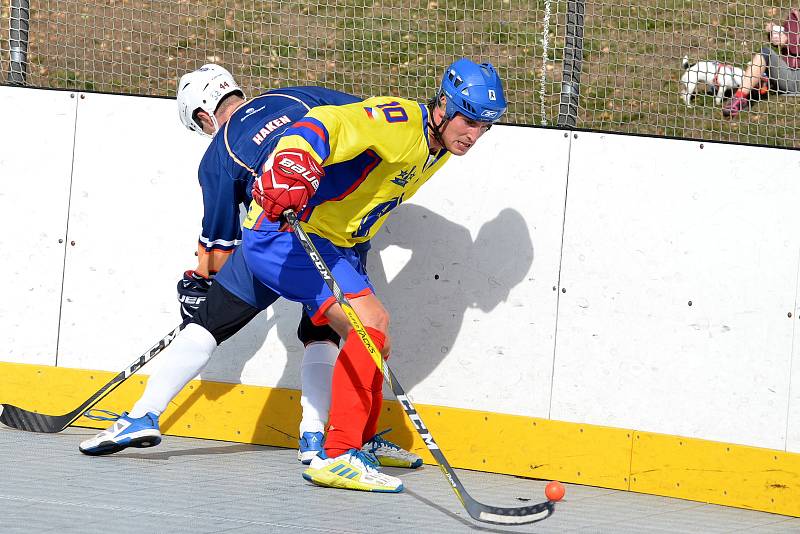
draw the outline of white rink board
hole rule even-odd
[[[84,93],[79,103],[74,170],[59,351],[59,366],[120,371],[181,321],[175,287],[183,271],[196,265],[195,253],[202,220],[202,200],[196,169],[210,140],[185,129],[178,119],[174,100]],[[302,350],[295,333],[300,312],[296,304],[284,303],[261,315],[237,336],[225,343],[199,377],[211,380],[258,385],[300,388],[299,367]],[[165,351],[164,356],[155,359],[140,373],[151,374],[170,353]]]
[[[4,126],[0,132],[0,248],[6,255],[0,263],[0,278],[3,282],[3,297],[0,301],[0,327],[2,346],[0,357],[3,361],[55,365],[65,243],[77,95],[66,91],[42,91],[0,86],[0,107],[3,111]]]
[[[546,417],[549,400],[555,327],[556,293],[552,287],[557,284],[569,140],[561,131],[496,126],[464,157],[454,157],[405,205],[399,207],[373,241],[369,269],[377,290],[392,314],[393,354],[390,362],[398,379],[414,401],[511,414]]]
[[[792,337],[797,319],[787,317],[794,309],[798,267],[798,230],[795,221],[800,185],[796,178],[799,152],[707,144],[636,137],[582,133],[573,141],[561,281],[566,291],[560,300],[552,415],[553,419],[585,422],[781,449],[786,446],[787,403]],[[770,164],[785,172],[761,172]]]
[[[202,202],[195,167],[208,141],[190,135],[177,121],[174,100],[83,93],[79,102],[65,279],[59,366],[120,371],[181,321],[176,305],[176,283],[183,270],[193,267]]]
[[[653,431],[800,452],[800,340],[796,339],[800,237],[793,219],[800,192],[800,152],[691,142],[584,133],[575,138],[557,130],[501,126],[494,128],[465,158],[454,158],[411,201],[399,207],[373,242],[368,269],[378,292],[393,315],[393,369],[415,402]],[[174,287],[182,271],[192,267],[202,211],[196,169],[208,140],[184,130],[177,119],[174,100],[81,93],[0,88],[0,98],[17,132],[2,132],[0,218],[4,229],[0,243],[17,254],[1,268],[10,295],[0,303],[0,360],[44,364],[64,366],[119,371],[180,321]],[[219,350],[201,377],[217,381],[298,388],[301,347],[294,334],[300,312],[297,304],[283,303],[263,313]],[[35,125],[47,124],[47,166],[31,164],[42,160]],[[158,357],[145,371],[157,369]]]
[[[87,94],[80,100],[65,281],[61,337],[59,345],[59,366],[118,371],[126,366],[180,322],[175,286],[183,271],[196,265],[195,253],[202,217],[202,199],[196,169],[210,140],[185,129],[178,120],[174,100],[95,94]],[[238,335],[222,346],[200,377],[208,380],[299,388],[299,358],[294,358],[290,381],[281,378],[287,363],[287,345],[293,353],[302,354],[294,332],[299,313],[292,304],[278,305],[280,321],[270,312],[262,314]],[[166,350],[163,356],[155,359],[140,373],[151,374],[169,354]]]
[[[786,451],[791,452],[800,453],[800,320],[795,323],[793,335],[793,345],[791,366],[791,370],[786,373],[790,375],[789,407],[787,425],[787,442]],[[798,292],[795,297],[795,302],[794,317],[800,319],[800,283],[798,285]],[[800,282],[800,271],[798,274],[798,281]]]

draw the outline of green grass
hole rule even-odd
[[[506,121],[517,124],[540,124],[543,104],[549,125],[557,120],[566,27],[567,0],[405,0],[398,2],[367,0],[277,2],[266,0],[200,0],[189,3],[152,4],[125,3],[113,10],[100,3],[54,13],[32,6],[29,82],[33,86],[173,96],[177,77],[205,62],[218,61],[232,70],[249,95],[279,85],[320,84],[361,95],[392,94],[425,101],[435,90],[445,64],[464,55],[491,61],[502,73],[510,106]],[[777,6],[777,15],[770,15],[771,4],[750,2],[725,3],[708,0],[646,0],[625,3],[593,0],[586,4],[578,127],[590,129],[800,147],[795,119],[800,113],[800,98],[774,96],[732,121],[723,119],[712,98],[699,94],[692,109],[679,103],[680,58],[687,53],[692,60],[715,59],[742,67],[766,39],[760,30],[766,20],[780,21],[789,5]],[[540,101],[543,18],[546,4],[551,10],[545,102]]]
[[[54,73],[53,79],[54,83],[51,87],[56,88],[63,88],[90,91],[94,91],[97,89],[95,84],[91,80],[83,79],[74,71],[66,70],[59,70]]]

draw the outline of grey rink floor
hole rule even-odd
[[[406,490],[400,494],[373,494],[316,487],[303,481],[295,450],[167,436],[157,448],[127,450],[107,457],[86,457],[77,452],[78,443],[97,430],[72,427],[59,434],[33,434],[0,427],[0,533],[77,533],[100,532],[139,533],[250,533],[283,532],[384,533],[516,532],[701,533],[757,532],[762,533],[800,533],[800,519],[667,498],[568,484],[566,496],[549,519],[532,525],[509,527],[476,523],[468,517],[437,467],[426,465],[415,471],[392,469],[387,472],[402,477]],[[458,474],[470,494],[481,502],[504,507],[543,501],[545,481],[459,470]]]

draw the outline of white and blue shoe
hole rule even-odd
[[[157,445],[161,442],[161,434],[159,429],[158,416],[151,412],[139,418],[134,419],[128,416],[127,412],[123,412],[121,415],[104,410],[92,410],[83,415],[94,420],[116,421],[111,427],[101,432],[94,437],[84,441],[79,446],[79,450],[84,454],[94,456],[112,454],[129,447],[145,448]],[[105,413],[109,416],[102,416],[91,414],[92,411]]]
[[[388,429],[377,434],[364,444],[361,450],[365,453],[374,457],[380,466],[389,467],[395,467],[415,469],[421,466],[423,462],[422,458],[418,455],[402,448],[394,443],[382,437],[385,434],[392,430]]]
[[[300,461],[305,465],[310,465],[311,461],[319,452],[323,450],[324,436],[322,432],[304,432],[299,440],[298,459]]]

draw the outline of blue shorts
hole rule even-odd
[[[324,314],[337,300],[309,258],[299,241],[292,232],[272,230],[252,230],[244,228],[240,254],[240,259],[232,266],[237,278],[224,271],[235,258],[229,259],[217,276],[217,281],[222,281],[224,287],[246,302],[260,308],[262,302],[269,300],[266,291],[303,304],[305,311],[316,325],[328,324]],[[347,298],[354,298],[374,293],[374,289],[366,272],[366,253],[369,248],[368,243],[352,248],[338,247],[326,239],[313,234],[308,234]],[[254,295],[244,295],[236,290],[243,288]],[[262,299],[258,304],[254,304],[245,297]],[[237,288],[229,287],[229,282],[234,282]]]
[[[215,277],[214,284],[220,284],[231,293],[249,305],[260,310],[265,309],[278,299],[279,295],[258,280],[252,273],[246,262],[242,247],[238,245]]]

